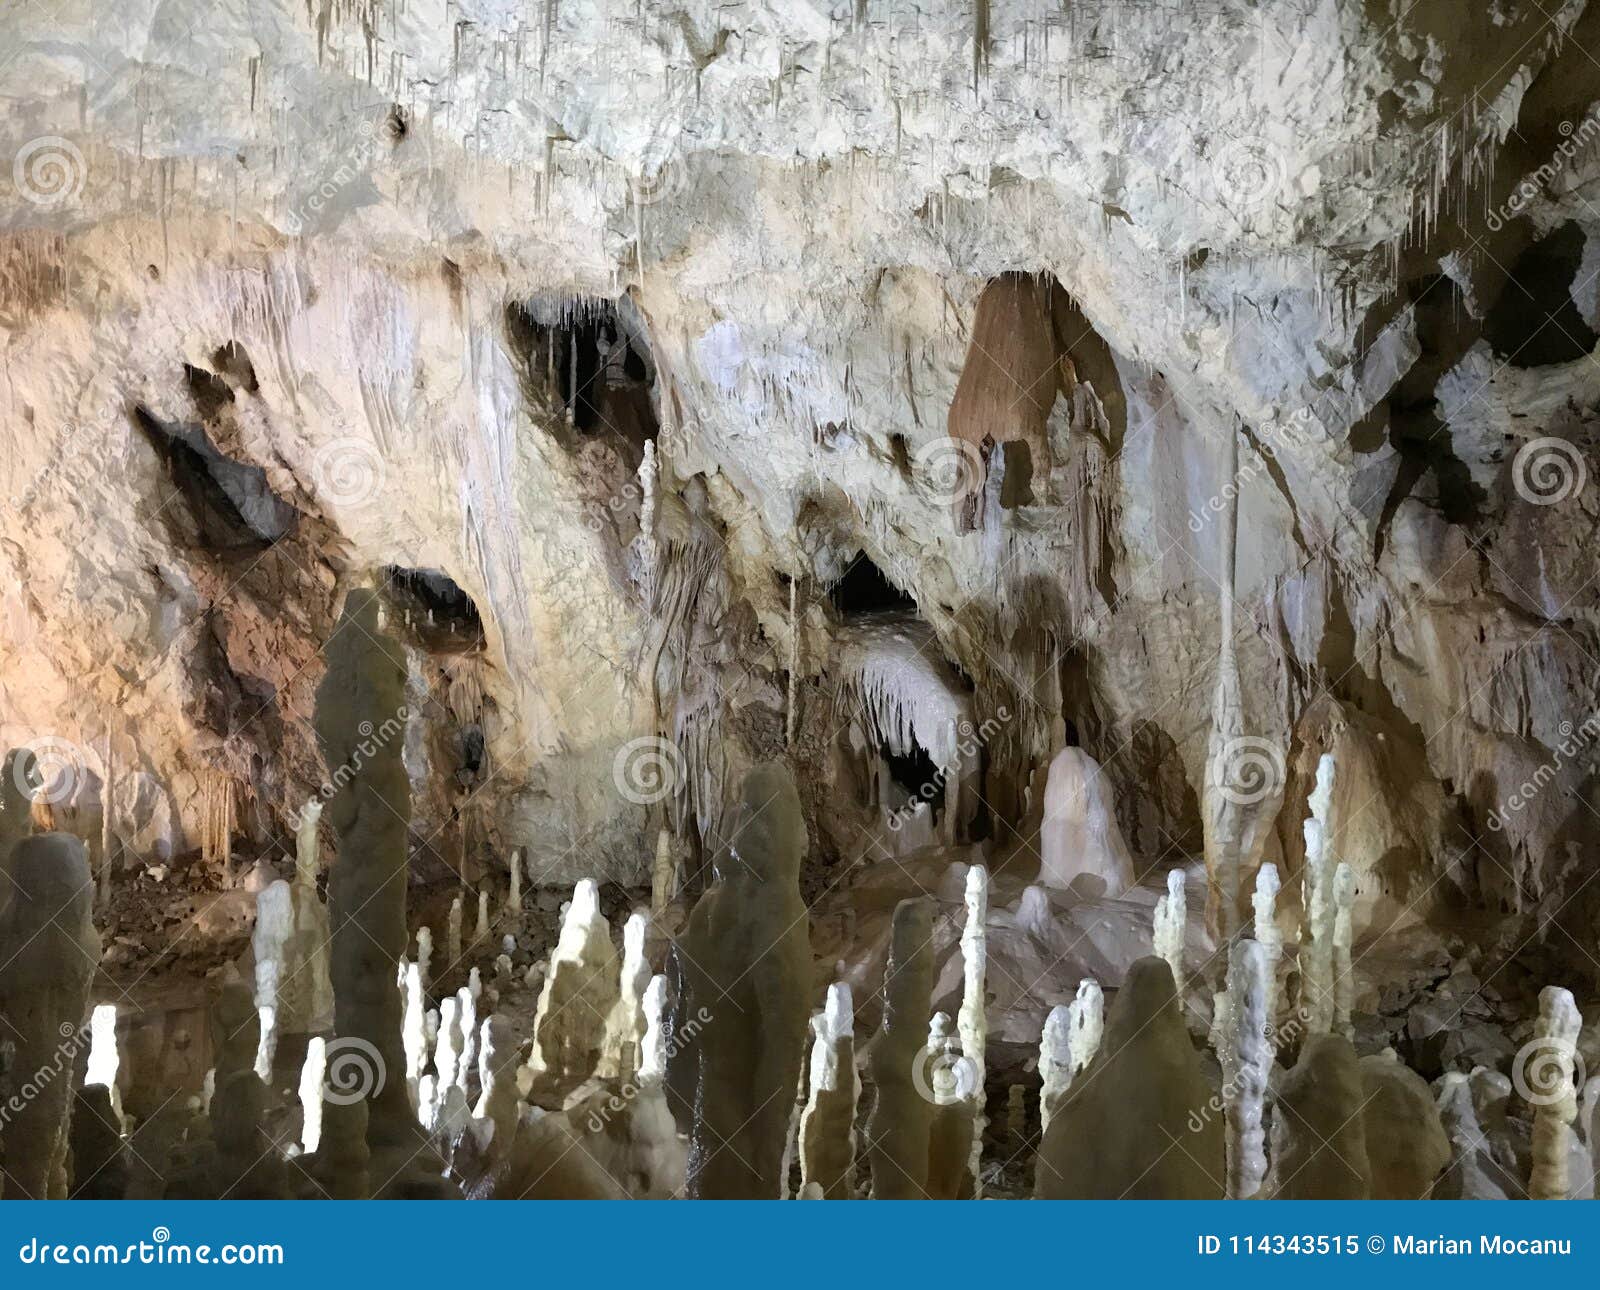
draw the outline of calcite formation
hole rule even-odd
[[[928,1006],[933,984],[931,959],[932,905],[922,898],[901,902],[894,911],[891,942],[883,983],[883,1020],[868,1054],[868,1068],[876,1093],[866,1125],[866,1149],[871,1172],[871,1195],[878,1199],[920,1199],[926,1196],[929,1144],[933,1115],[932,1092],[917,1088],[916,1075],[926,1039]]]
[[[1361,1068],[1352,1045],[1345,1037],[1324,1034],[1311,1037],[1277,1090],[1271,1137],[1271,1169],[1264,1191],[1266,1197],[1280,1199],[1368,1199],[1372,1194],[1372,1175],[1367,1153],[1366,1121],[1362,1111],[1367,1098]]]

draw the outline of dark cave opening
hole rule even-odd
[[[485,642],[483,622],[479,610],[470,595],[440,570],[386,566],[382,572],[382,585],[396,619],[429,653],[462,653],[480,650]]]
[[[300,512],[273,492],[262,468],[235,460],[222,454],[199,426],[164,422],[140,405],[133,410],[133,422],[158,455],[184,501],[195,524],[197,545],[213,552],[263,549],[292,534],[297,528]]]
[[[1582,261],[1586,236],[1579,224],[1570,221],[1524,250],[1511,266],[1507,283],[1485,319],[1483,330],[1497,356],[1516,368],[1525,369],[1568,363],[1589,355],[1600,338],[1582,317],[1571,291]]]
[[[651,401],[654,368],[640,323],[617,301],[584,299],[553,304],[540,302],[512,303],[505,310],[507,334],[513,348],[523,360],[527,380],[565,410],[571,428],[584,438],[611,432],[642,450],[644,441],[655,439],[658,429]]]
[[[839,614],[847,616],[886,611],[915,612],[917,608],[915,598],[895,586],[875,563],[863,552],[859,552],[843,576],[828,588],[829,599]]]
[[[919,745],[913,743],[905,754],[897,754],[882,745],[878,750],[888,771],[890,781],[905,792],[910,803],[926,802],[936,819],[943,809],[944,798],[939,769],[927,752]]]

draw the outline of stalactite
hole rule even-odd
[[[797,572],[789,581],[789,631],[787,698],[785,714],[785,746],[793,750],[798,727],[799,707],[800,628],[798,605],[799,576]]]

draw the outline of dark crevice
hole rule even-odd
[[[1528,369],[1567,363],[1589,356],[1600,338],[1583,318],[1570,292],[1583,257],[1585,234],[1577,223],[1569,222],[1524,250],[1511,266],[1506,286],[1484,320],[1483,332],[1498,357],[1517,368]]]
[[[199,547],[216,552],[260,550],[294,533],[300,517],[296,509],[272,492],[262,468],[233,460],[217,450],[200,426],[163,422],[140,405],[133,410],[134,424],[155,450],[187,506],[195,531],[189,537]]]

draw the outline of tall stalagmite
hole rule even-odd
[[[865,1130],[874,1199],[925,1199],[934,1110],[930,1094],[918,1089],[915,1076],[926,1045],[928,1008],[933,986],[932,939],[932,902],[924,897],[903,901],[894,910],[889,957],[885,972],[883,1021],[868,1053],[868,1068],[875,1087],[875,1101]]]
[[[780,1175],[790,1109],[804,1051],[811,963],[807,911],[797,884],[807,836],[799,798],[788,770],[769,762],[751,769],[743,781],[738,820],[726,851],[717,859],[717,881],[697,903],[683,938],[682,964],[690,1008],[709,1017],[693,1048],[698,1071],[687,1190],[692,1197],[775,1198],[780,1194]]]

